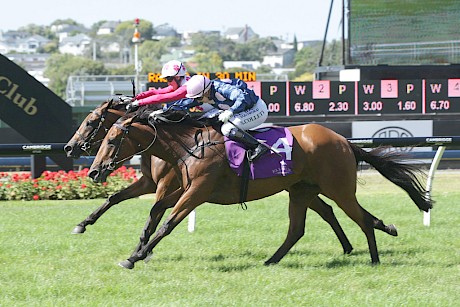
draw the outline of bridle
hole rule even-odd
[[[93,129],[90,135],[85,138],[77,129],[77,132],[76,132],[80,139],[83,139],[83,145],[81,145],[81,149],[86,152],[90,149],[92,145],[101,143],[102,139],[98,141],[94,142],[93,141],[93,140],[99,132],[102,127],[105,120],[107,116],[109,110],[113,103],[112,99],[108,104],[103,110],[103,111],[98,113],[96,109],[90,112],[94,115],[99,119],[96,124],[96,121],[92,122],[89,126]],[[104,127],[106,134],[108,130],[108,128],[107,127]]]
[[[123,125],[123,123],[117,122],[111,126],[122,131],[122,135],[116,145],[115,152],[113,156],[112,161],[108,164],[107,169],[109,171],[115,170],[118,165],[130,159],[135,155],[139,155],[149,150],[153,145],[157,139],[158,135],[157,129],[155,125],[155,120],[173,123],[177,123],[183,121],[187,115],[178,120],[174,120],[168,119],[161,114],[156,114],[153,120],[148,119],[149,125],[154,131],[154,137],[147,147],[124,158],[119,159],[119,156],[122,144],[125,139],[134,120],[136,116],[133,117],[128,125]],[[207,132],[208,140],[204,139],[202,130],[197,130],[195,134],[194,139],[196,146],[194,149],[189,147],[182,143],[181,146],[186,152],[184,156],[178,159],[178,163],[183,163],[189,157],[193,157],[197,159],[204,159],[204,148],[223,143],[218,141],[212,141],[210,135],[209,127],[203,125]],[[201,151],[199,155],[196,154],[197,151]],[[199,138],[203,139],[200,144]]]
[[[120,152],[121,146],[126,136],[129,132],[129,128],[131,127],[131,123],[125,127],[122,123],[117,122],[112,126],[122,131],[122,135],[117,145],[114,156],[113,157],[107,168],[108,171],[113,171],[115,170],[117,165],[121,164],[126,161],[129,160],[136,155],[139,155],[146,151],[150,149],[153,145],[157,138],[157,131],[156,127],[153,126],[153,127],[155,131],[153,139],[147,147],[131,155],[117,161]]]

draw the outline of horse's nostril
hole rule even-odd
[[[64,147],[64,151],[68,153],[72,151],[73,147],[74,146],[69,145],[65,145]]]

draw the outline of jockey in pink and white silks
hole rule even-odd
[[[249,157],[250,162],[268,151],[268,148],[260,143],[248,133],[244,133],[243,131],[253,128],[265,122],[268,116],[268,111],[266,103],[254,93],[254,91],[248,88],[246,83],[240,79],[218,80],[209,80],[206,76],[200,75],[194,75],[187,83],[187,98],[192,98],[201,103],[206,103],[211,104],[224,111],[219,114],[219,120],[223,122],[221,130],[224,135],[233,140],[242,143],[252,151]]]
[[[135,107],[153,104],[158,104],[171,102],[186,98],[186,84],[190,77],[186,75],[186,67],[181,61],[173,60],[168,62],[163,66],[160,78],[166,79],[168,83],[168,86],[164,88],[152,89],[141,93],[136,96],[134,101],[127,105],[127,109],[131,109]]]

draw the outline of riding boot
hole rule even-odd
[[[251,135],[248,133],[244,133],[241,131],[235,128],[234,128],[230,130],[228,137],[232,140],[241,143],[247,147],[249,151],[248,156],[248,161],[252,161],[258,158],[269,150],[269,149],[258,141]]]

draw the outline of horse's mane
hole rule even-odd
[[[169,124],[178,123],[185,128],[186,127],[194,128],[213,127],[218,127],[219,124],[216,119],[212,118],[201,118],[202,113],[199,113],[198,116],[194,113],[189,112],[181,110],[168,110],[162,113],[154,115],[154,118],[148,116],[155,110],[147,109],[139,110],[138,116],[140,120],[148,119],[152,125],[159,124]]]
[[[110,97],[99,105],[99,107],[103,107],[106,103],[109,103],[111,109],[119,110],[121,109],[126,110],[126,105],[127,107],[128,102],[124,101],[124,99],[129,98],[131,99],[131,96],[127,96],[115,95]],[[150,105],[142,106],[135,109],[131,112],[129,113],[136,113],[140,110],[150,109],[151,111],[160,109],[163,107],[159,104],[152,104]]]

